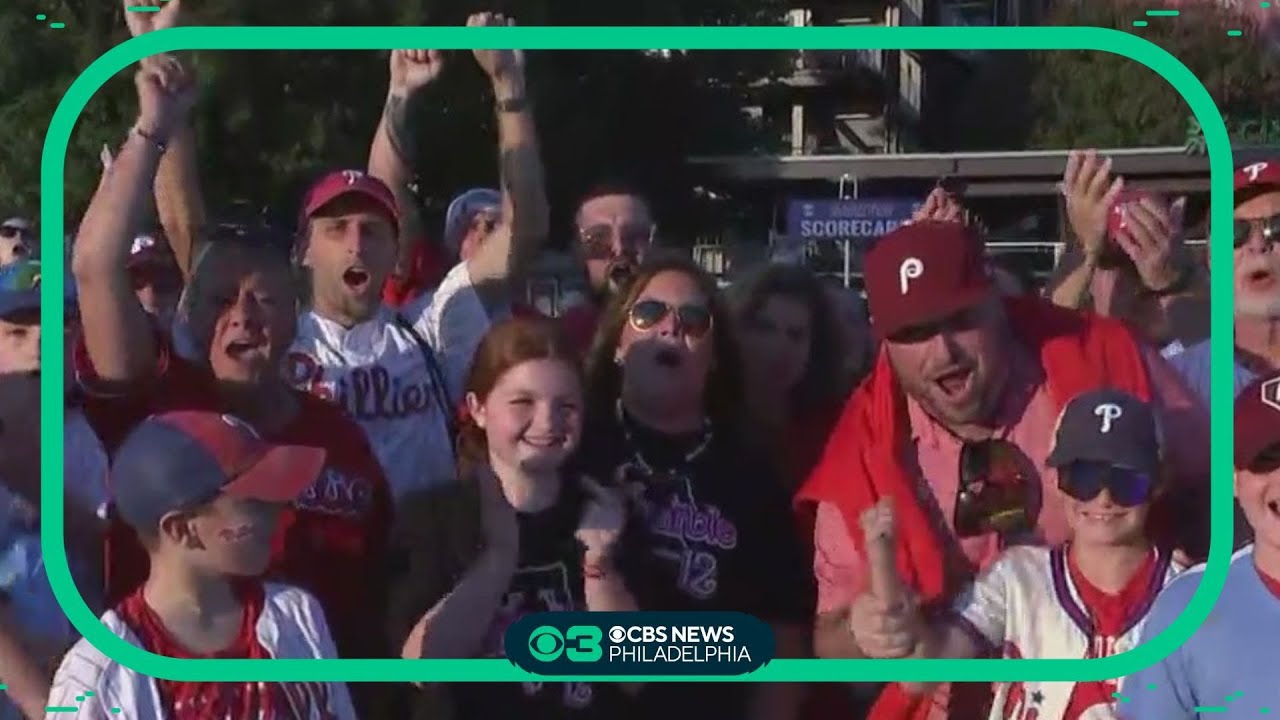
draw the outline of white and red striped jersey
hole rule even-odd
[[[188,720],[221,720],[197,708],[172,708],[155,679],[135,672],[107,657],[82,638],[65,656],[54,678],[48,703],[50,707],[79,707],[76,717],[94,720]],[[254,626],[256,641],[272,659],[297,659],[336,658],[336,650],[318,601],[303,590],[286,585],[264,584],[261,611]],[[268,714],[258,713],[258,717],[229,717],[224,720],[356,720],[347,686],[342,683],[282,682],[273,694],[282,699]],[[113,632],[134,645],[155,652],[148,639],[139,637],[122,616],[112,609],[102,616],[102,622]],[[263,694],[262,683],[245,683],[240,692]],[[60,720],[60,713],[47,715],[48,720]]]
[[[1015,659],[1093,659],[1119,654],[1134,649],[1143,622],[1160,590],[1183,569],[1163,553],[1156,554],[1145,579],[1134,578],[1141,584],[1125,591],[1121,617],[1108,631],[1098,628],[1097,617],[1068,568],[1068,549],[1023,546],[1009,549],[954,603],[954,621],[984,647],[998,651],[1001,657]],[[1036,681],[997,683],[989,720],[1114,720],[1116,680],[1086,682]]]

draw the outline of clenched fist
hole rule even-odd
[[[392,95],[408,96],[433,83],[441,74],[444,68],[444,59],[441,51],[430,49],[419,49],[415,50],[393,50],[390,59],[390,90]]]

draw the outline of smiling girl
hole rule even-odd
[[[404,541],[415,550],[408,574],[413,587],[401,588],[393,615],[413,623],[402,646],[404,658],[503,658],[505,629],[526,614],[555,611],[634,611],[635,605],[613,564],[613,550],[625,520],[621,500],[591,479],[563,471],[566,459],[577,449],[582,431],[582,383],[575,350],[549,320],[518,318],[496,324],[479,346],[466,386],[466,416],[459,433],[460,483],[426,497],[404,511],[420,517],[402,524],[424,534]],[[420,690],[413,701],[414,717],[453,717],[590,718],[620,715],[617,687],[581,683],[528,683],[496,685],[465,684]]]

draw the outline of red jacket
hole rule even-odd
[[[945,564],[941,533],[916,498],[916,483],[902,460],[910,439],[909,418],[905,400],[882,349],[871,375],[850,398],[819,463],[796,496],[798,503],[830,502],[838,506],[850,531],[860,527],[860,514],[884,497],[891,497],[896,511],[898,568],[904,582],[919,594],[923,603],[936,607],[946,603],[973,578]],[[1139,346],[1131,333],[1119,321],[1058,308],[1039,298],[1006,299],[1006,309],[1014,335],[1038,357],[1045,372],[1050,393],[1059,408],[1079,393],[1108,386],[1124,390],[1143,400],[1151,400],[1148,376]],[[907,720],[926,717],[931,698],[909,696],[898,684],[889,684],[869,716],[873,720]],[[862,552],[862,534],[849,532],[856,547]]]

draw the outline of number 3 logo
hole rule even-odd
[[[597,626],[573,626],[568,629],[565,636],[566,656],[571,662],[594,662],[600,660],[603,654],[601,646],[602,632]]]

